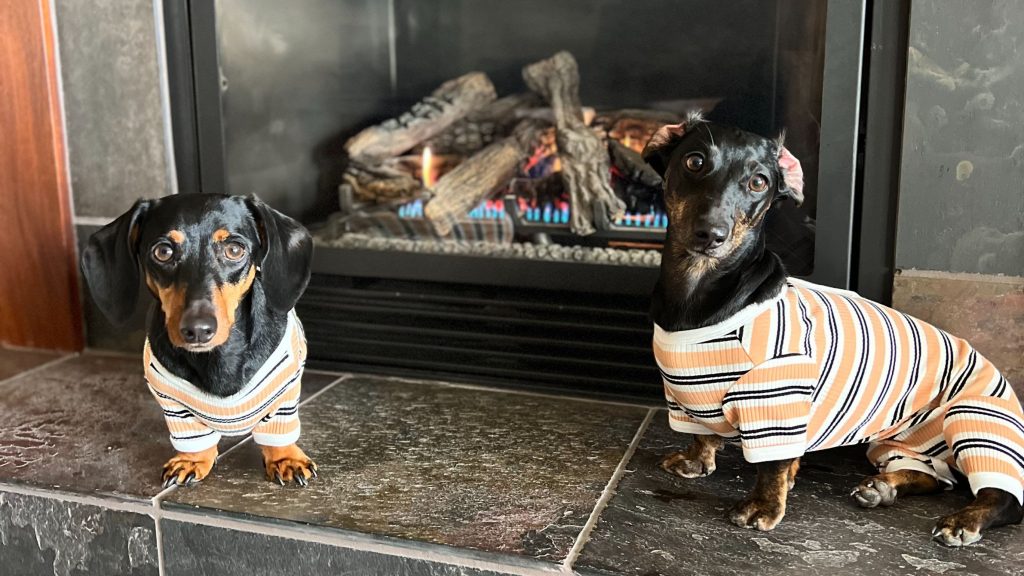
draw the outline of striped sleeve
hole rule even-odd
[[[262,446],[285,446],[296,443],[300,435],[300,424],[298,416],[298,404],[300,396],[300,379],[296,378],[287,388],[274,408],[264,417],[258,423],[253,430],[253,438],[256,443]]]
[[[807,449],[807,429],[811,411],[811,396],[817,381],[817,368],[812,358],[801,354],[786,354],[763,362],[748,372],[733,384],[723,398],[723,410],[726,420],[738,430],[745,459],[753,463],[800,457]]]
[[[179,452],[200,452],[217,445],[221,438],[221,434],[202,423],[182,404],[150,387],[151,392],[153,393],[161,407],[170,433],[170,441],[175,450]]]

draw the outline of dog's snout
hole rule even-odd
[[[694,231],[695,240],[697,244],[707,249],[713,249],[722,245],[728,237],[729,231],[729,227],[719,224],[704,221],[698,224]]]
[[[208,304],[191,305],[182,316],[179,329],[183,340],[188,344],[207,344],[212,340],[217,330],[217,320],[212,306]]]

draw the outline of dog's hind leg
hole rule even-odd
[[[870,508],[881,506],[890,506],[894,504],[897,498],[917,494],[927,494],[942,490],[943,486],[935,477],[927,473],[917,470],[904,469],[891,472],[886,472],[865,478],[853,491],[851,495],[860,507]]]
[[[715,435],[694,435],[692,443],[684,450],[670,454],[663,459],[660,464],[663,469],[684,478],[695,478],[710,475],[716,468],[716,452],[722,448],[724,441],[722,437]]]
[[[972,544],[982,538],[982,530],[1003,525],[1020,523],[1024,517],[1024,509],[1016,497],[1005,491],[997,488],[982,488],[978,493],[972,504],[957,512],[939,520],[932,532],[933,538],[946,545],[956,547]]]

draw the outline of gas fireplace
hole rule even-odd
[[[782,256],[791,274],[850,288],[856,248],[853,236],[862,52],[867,16],[864,2],[794,0],[711,2],[700,0],[435,0],[311,0],[283,3],[271,0],[165,1],[178,180],[183,192],[253,193],[309,225],[317,240],[314,278],[298,309],[307,326],[312,365],[612,395],[656,398],[660,385],[648,351],[647,299],[658,271],[667,218],[662,209],[660,178],[639,155],[652,132],[694,110],[767,136],[787,132],[787,145],[802,161],[807,177],[805,205],[776,211],[768,225],[771,247]]]

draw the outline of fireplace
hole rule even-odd
[[[254,193],[309,225],[317,240],[313,280],[299,307],[310,341],[310,365],[617,396],[656,398],[661,385],[649,356],[648,296],[656,278],[665,226],[658,175],[645,166],[638,153],[654,129],[698,108],[713,118],[773,137],[785,128],[787,146],[801,159],[807,176],[806,203],[774,212],[768,226],[771,247],[782,256],[791,274],[836,286],[854,287],[861,247],[855,239],[858,142],[862,140],[862,47],[870,16],[864,2],[800,0],[713,2],[702,0],[433,0],[308,0],[284,3],[271,0],[164,1],[178,179],[182,192]]]

